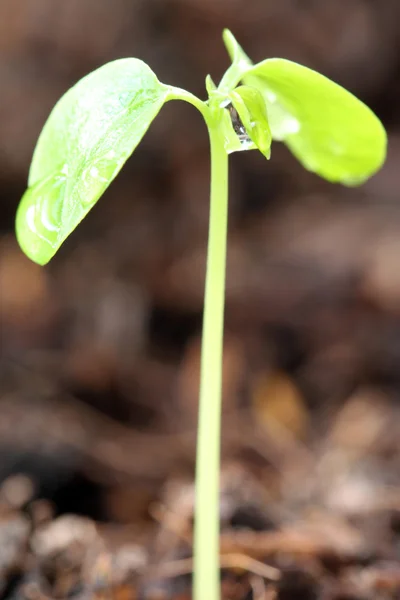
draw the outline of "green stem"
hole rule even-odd
[[[187,91],[170,86],[166,100],[180,99],[191,103],[202,113],[209,132],[211,153],[211,177],[210,210],[202,340],[201,361],[201,371],[196,466],[196,505],[195,509],[193,593],[194,600],[220,600],[219,537],[219,486],[220,464],[220,438],[222,379],[223,336],[228,206],[228,158],[218,124],[219,114],[214,112],[209,106]]]
[[[194,600],[220,600],[219,549],[219,493],[221,404],[222,382],[223,330],[225,294],[226,251],[228,204],[228,157],[224,148],[223,140],[216,125],[208,119],[211,153],[211,182],[209,230],[202,341],[200,394],[196,468],[196,502],[194,540]]]
[[[167,90],[167,95],[165,101],[176,100],[181,100],[189,103],[196,107],[203,116],[206,123],[207,127],[210,127],[210,123],[211,115],[208,107],[206,103],[202,101],[194,95],[186,90],[172,86],[165,86]]]

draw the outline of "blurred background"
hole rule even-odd
[[[14,213],[23,192],[36,139],[55,101],[80,77],[111,59],[133,55],[147,61],[160,79],[205,97],[204,80],[208,72],[217,82],[229,64],[220,33],[228,26],[254,62],[273,55],[292,59],[320,71],[350,89],[375,110],[389,131],[389,153],[384,169],[358,190],[332,185],[303,170],[282,144],[274,143],[270,163],[253,151],[231,156],[221,493],[222,551],[237,557],[223,575],[224,600],[359,600],[400,598],[400,196],[400,3],[396,0],[117,0],[0,0],[0,598],[122,597],[148,599],[189,598],[194,455],[208,206],[209,162],[207,133],[200,117],[191,106],[172,102],[163,108],[144,140],[102,199],[45,269],[30,262],[18,248],[14,234]],[[278,567],[281,579],[276,583],[267,565]]]

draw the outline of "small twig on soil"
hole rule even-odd
[[[275,591],[270,588],[268,590],[263,577],[256,575],[252,575],[249,580],[252,591],[253,596],[253,600],[273,600],[276,596]]]
[[[222,554],[220,557],[220,564],[221,568],[230,569],[237,569],[246,571],[270,581],[278,581],[280,578],[280,570],[269,565],[266,565],[244,554],[236,553],[230,554]],[[160,577],[175,577],[191,573],[193,570],[193,558],[187,558],[166,563],[153,568],[149,571],[152,576],[156,575]]]
[[[229,554],[237,552],[241,554],[256,557],[256,556],[263,559],[268,556],[273,556],[280,553],[289,554],[293,556],[311,556],[313,557],[328,554],[344,560],[357,556],[358,548],[351,551],[338,547],[328,539],[324,539],[323,536],[301,531],[294,529],[287,529],[287,530],[260,532],[253,532],[243,531],[231,533],[232,532],[224,532],[221,536],[221,546],[222,552]]]

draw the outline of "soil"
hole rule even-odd
[[[400,600],[400,284],[399,137],[400,5],[397,0],[282,0],[278,3],[213,0],[87,0],[83,3],[73,0],[1,0],[0,13],[0,600],[112,599],[119,600],[185,600],[191,597],[194,456],[208,203],[208,141],[202,122],[192,107],[172,103],[165,108],[106,195],[45,270],[28,261],[19,250],[13,232],[15,208],[25,187],[32,149],[49,110],[62,92],[86,72],[115,57],[134,55],[148,61],[161,80],[187,88],[203,97],[204,77],[209,72],[217,81],[228,64],[220,35],[223,27],[230,27],[251,57],[283,56],[317,68],[354,91],[375,109],[389,130],[389,155],[384,169],[359,190],[333,186],[304,171],[282,145],[273,145],[271,162],[253,152],[232,155],[224,369],[221,495],[221,582],[224,600]]]

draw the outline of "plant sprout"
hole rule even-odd
[[[329,180],[350,186],[361,184],[382,166],[386,152],[386,134],[381,122],[368,107],[343,88],[315,71],[288,60],[273,58],[253,64],[229,31],[225,29],[223,38],[231,59],[231,64],[217,87],[209,75],[206,79],[207,100],[203,101],[185,90],[161,83],[148,65],[135,58],[120,59],[107,64],[86,76],[70,89],[55,106],[41,132],[30,167],[28,186],[19,206],[16,219],[16,233],[21,248],[34,262],[45,265],[102,195],[135,149],[164,104],[171,100],[182,100],[190,103],[201,112],[209,132],[211,156],[210,214],[202,341],[200,394],[196,470],[196,494],[194,544],[194,600],[218,600],[220,596],[219,567],[219,496],[221,385],[227,229],[228,185],[228,154],[237,151],[258,149],[266,158],[270,158],[272,140],[283,141],[305,168]]]

